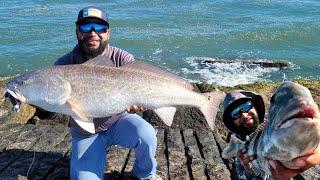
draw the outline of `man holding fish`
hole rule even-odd
[[[103,179],[104,168],[106,163],[106,150],[112,145],[120,145],[129,148],[135,148],[136,161],[133,168],[133,174],[139,178],[144,179],[162,179],[156,173],[156,169],[157,163],[155,158],[156,146],[156,130],[147,122],[139,116],[135,114],[124,113],[119,114],[111,117],[101,118],[94,120],[95,131],[94,135],[88,135],[73,119],[71,122],[72,146],[72,152],[70,174],[72,179]],[[110,34],[108,14],[99,8],[90,6],[79,11],[78,18],[76,25],[76,34],[78,41],[77,46],[70,52],[63,56],[54,63],[56,65],[81,64],[89,60],[98,56],[104,56],[112,60],[112,65],[118,67],[130,62],[134,61],[133,55],[121,49],[108,45]],[[133,106],[129,111],[139,111],[139,107]]]
[[[281,150],[285,148],[280,145],[281,144],[287,145],[282,142],[278,144],[276,142],[282,139],[289,140],[287,137],[282,138],[278,135],[273,138],[271,134],[279,129],[275,128],[274,132],[270,132],[274,123],[270,122],[279,116],[286,116],[292,111],[296,113],[293,120],[289,116],[283,124],[287,123],[289,125],[282,125],[279,132],[284,133],[286,130],[290,136],[294,136],[294,132],[298,133],[298,130],[304,131],[309,128],[307,131],[313,131],[312,137],[319,136],[319,129],[313,127],[317,127],[319,115],[318,109],[311,96],[309,91],[304,87],[296,83],[286,82],[279,86],[272,99],[269,112],[271,111],[275,113],[269,114],[269,119],[273,119],[265,122],[264,118],[265,110],[263,100],[261,96],[249,91],[239,90],[235,90],[228,93],[225,98],[224,103],[223,121],[226,126],[233,134],[231,138],[229,146],[224,150],[223,155],[226,159],[237,155],[236,162],[237,179],[251,179],[255,177],[258,179],[265,176],[259,177],[258,173],[253,171],[259,171],[263,169],[263,165],[268,166],[264,169],[270,173],[274,179],[288,179],[295,176],[320,162],[320,158],[318,145],[319,141],[313,140],[309,141],[316,141],[308,143],[308,146],[296,145],[302,148],[300,155],[293,155],[293,159],[287,158],[288,155],[281,155]],[[257,157],[260,151],[265,151],[263,156],[272,156],[268,154],[280,154],[274,159],[289,159],[289,162],[282,161],[283,163],[290,164],[292,168],[288,168],[279,161],[266,159],[266,161],[258,160],[264,157]],[[293,130],[289,131],[292,124],[302,124],[300,119],[306,119],[312,122],[314,120],[315,124],[303,124],[300,129],[298,127]],[[262,168],[258,169],[252,168],[251,164],[255,158]],[[267,129],[265,135],[260,135],[267,137],[265,141],[259,139],[259,134],[262,134],[264,125]],[[286,109],[288,105],[282,102],[284,100],[290,103],[290,107]],[[309,135],[304,135],[307,140]],[[294,121],[290,125],[288,121]],[[289,142],[289,144],[296,144],[293,142]],[[289,145],[285,146],[290,150]],[[286,152],[283,154],[291,154]],[[254,140],[258,143],[253,143]],[[247,141],[247,143],[241,143]]]
[[[155,154],[157,141],[155,129],[138,115],[126,113],[143,110],[146,108],[152,110],[166,125],[171,126],[178,106],[189,106],[198,108],[203,114],[210,128],[214,130],[214,123],[219,104],[224,97],[224,93],[219,91],[200,93],[194,91],[194,86],[187,81],[169,72],[140,61],[134,61],[132,54],[108,45],[109,35],[109,22],[105,12],[95,7],[86,7],[79,12],[76,30],[78,45],[69,53],[60,58],[55,64],[56,66],[44,68],[28,72],[8,82],[6,86],[8,93],[19,101],[38,107],[46,111],[70,115],[72,118],[70,127],[72,136],[71,179],[102,179],[106,162],[106,151],[113,144],[135,149],[135,161],[132,174],[141,179],[161,179],[156,173],[156,164]]]
[[[154,111],[166,125],[171,125],[176,111],[176,106],[185,105],[196,107],[203,113],[211,129],[214,129],[214,122],[220,99],[224,96],[222,92],[198,93],[193,91],[193,86],[186,81],[172,74],[143,63],[135,62],[131,54],[108,44],[109,36],[109,23],[106,13],[97,7],[88,7],[80,10],[76,24],[77,46],[69,53],[60,58],[55,64],[56,66],[29,72],[7,83],[7,90],[14,98],[49,111],[70,115],[74,118],[71,122],[72,146],[72,152],[70,173],[72,179],[102,179],[106,162],[106,150],[112,145],[119,145],[130,148],[135,148],[135,154],[136,160],[132,171],[139,179],[161,179],[156,173],[156,161],[155,157],[156,145],[156,131],[152,126],[139,116],[135,114],[128,114],[125,110],[132,112],[143,110],[145,107]],[[263,121],[264,111],[264,106],[262,101],[259,110],[254,103],[255,96],[249,96],[248,100],[252,100],[251,103],[243,101],[240,107],[233,106],[226,115],[234,121],[235,132],[241,138],[250,134]],[[299,171],[285,168],[275,161],[271,161],[273,176],[281,175],[285,177],[290,177],[320,162],[320,153],[303,154],[307,155],[292,162],[298,162]],[[242,121],[243,112],[248,113],[254,106],[256,110],[251,112],[251,118],[245,117]]]
[[[93,119],[94,125],[92,132],[86,132],[73,118],[70,123],[70,127],[72,136],[72,148],[70,168],[70,173],[71,179],[103,179],[106,160],[106,152],[109,147],[113,145],[120,145],[129,148],[134,148],[136,160],[133,169],[133,175],[141,179],[161,179],[156,173],[156,169],[157,163],[155,158],[156,146],[157,142],[156,135],[156,130],[146,121],[136,114],[124,112],[110,117]],[[108,14],[99,8],[90,6],[79,11],[78,19],[76,23],[76,34],[78,43],[73,50],[60,58],[55,63],[55,65],[60,65],[81,64],[98,56],[102,56],[111,60],[107,65],[118,67],[128,63],[134,61],[133,55],[121,49],[108,45],[110,34]],[[128,111],[136,112],[144,109],[134,105],[128,108]]]

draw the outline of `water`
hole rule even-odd
[[[156,0],[97,1],[93,4],[67,0],[54,1],[50,0],[27,0],[23,1],[1,0],[0,5],[0,75],[12,75],[52,65],[56,59],[71,50],[76,45],[75,28],[75,23],[78,11],[85,6],[94,5],[101,7],[109,12],[111,31],[111,37],[110,44],[131,52],[136,58],[167,69],[192,82],[206,82],[224,86],[232,86],[260,81],[267,82],[282,81],[284,74],[288,80],[299,79],[320,79],[320,0],[231,0],[207,1],[193,1],[189,0],[176,2]],[[283,70],[276,68],[264,68],[257,65],[239,63],[243,61],[282,61],[288,63],[289,67]],[[210,65],[201,63],[205,60],[231,61],[233,63],[215,63]]]

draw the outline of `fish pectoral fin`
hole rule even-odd
[[[78,117],[75,119],[81,119],[85,122],[89,122],[90,120],[77,106],[76,104],[69,100],[68,99],[67,104],[70,108],[74,114],[74,115],[71,116],[76,117]]]
[[[84,130],[90,133],[95,134],[95,127],[93,122],[93,118],[87,118],[89,119],[88,121],[84,121],[80,119],[76,118],[78,117],[73,117],[73,118],[78,125]]]
[[[79,126],[84,130],[90,133],[95,134],[95,127],[93,122],[93,118],[89,118],[78,108],[76,104],[71,101],[67,101],[67,103],[72,111],[74,115],[72,115],[72,117]]]
[[[174,115],[176,111],[176,107],[162,107],[164,108],[159,108],[154,110],[154,111],[159,117],[166,125],[171,126],[171,125],[173,121]]]

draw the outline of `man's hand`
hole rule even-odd
[[[279,162],[274,160],[269,160],[270,169],[272,176],[275,180],[288,180],[293,177],[301,173],[302,171],[303,170],[297,169],[289,169],[284,166]]]
[[[291,169],[287,168],[280,163],[280,162],[272,160],[269,161],[270,167],[271,172],[273,177],[276,179],[282,180],[289,179],[295,176],[312,167],[318,164],[320,164],[320,147],[318,147],[313,151],[312,151],[307,155],[300,157],[294,159],[293,162],[298,169]]]
[[[241,151],[238,151],[237,155],[239,158],[241,162],[241,163],[246,171],[248,173],[246,174],[253,175],[253,171],[251,166],[250,164],[254,159],[254,157],[252,156],[248,156],[246,152],[246,148],[243,149],[239,150]]]
[[[147,110],[145,107],[136,105],[131,105],[130,107],[125,110],[129,113],[133,113],[131,114],[136,113],[142,113]]]

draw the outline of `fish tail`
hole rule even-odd
[[[225,93],[220,91],[211,91],[213,92],[203,93],[202,93],[206,98],[207,103],[206,104],[201,106],[200,109],[200,110],[203,114],[205,117],[208,124],[212,131],[213,129],[214,131],[215,124],[215,120],[217,113],[219,109],[219,106],[221,102],[225,96]]]

